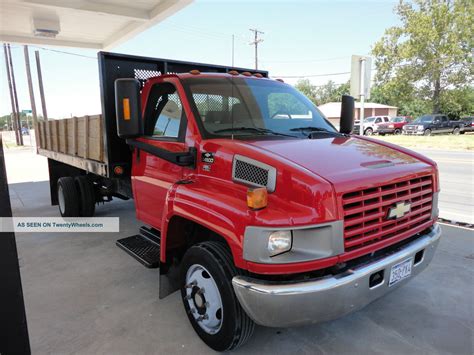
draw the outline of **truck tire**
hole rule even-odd
[[[193,246],[187,251],[182,260],[181,279],[181,293],[185,310],[192,325],[197,334],[208,346],[217,351],[224,351],[238,348],[248,341],[254,330],[255,325],[242,308],[234,292],[232,284],[232,278],[243,273],[234,266],[231,254],[225,244],[212,241],[199,243]]]
[[[79,216],[79,194],[73,177],[62,177],[58,179],[57,187],[58,185],[58,200],[59,210],[62,217],[75,217]]]
[[[402,131],[399,129],[395,129],[394,134],[395,135],[401,135]]]
[[[453,130],[452,134],[454,135],[458,135],[460,134],[460,130],[459,127],[455,127]]]
[[[364,135],[371,136],[373,135],[373,130],[372,128],[368,128],[364,131]]]
[[[430,129],[426,129],[424,132],[425,137],[426,136],[430,136],[431,134],[431,130]]]
[[[79,215],[82,217],[92,217],[95,212],[95,203],[96,203],[94,187],[92,182],[86,176],[82,175],[76,177],[75,181],[79,194],[79,199],[80,203],[79,210]]]

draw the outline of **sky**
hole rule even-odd
[[[331,0],[293,1],[265,1],[261,0],[247,1],[225,1],[195,0],[193,3],[162,22],[111,50],[115,52],[138,55],[225,65],[232,65],[232,35],[235,35],[234,50],[234,65],[242,67],[254,68],[254,47],[250,45],[253,34],[248,28],[256,28],[265,33],[260,37],[264,40],[259,46],[259,69],[268,70],[273,77],[306,76],[317,86],[331,80],[337,83],[343,83],[349,80],[349,74],[334,75],[327,74],[350,72],[351,54],[368,55],[373,45],[383,34],[385,29],[398,24],[398,19],[392,10],[398,1],[381,0],[365,1]],[[101,112],[100,103],[99,81],[96,50],[77,49],[58,47],[30,47],[30,60],[32,68],[37,111],[41,114],[41,109],[33,51],[39,50],[40,54],[48,116],[56,118],[97,114]],[[20,106],[20,110],[31,108],[28,92],[23,51],[23,46],[12,44],[12,54]],[[0,115],[10,114],[11,110],[4,56],[1,50],[0,59]],[[299,78],[283,78],[287,83],[294,84]],[[53,49],[72,53],[77,55],[54,52]]]

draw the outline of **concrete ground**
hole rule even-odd
[[[29,233],[17,234],[17,240],[30,337],[33,354],[203,354],[212,353],[195,334],[187,319],[178,292],[163,300],[158,300],[158,270],[148,270],[114,245],[116,239],[135,234],[140,223],[134,218],[133,201],[120,201],[97,207],[97,216],[120,216],[121,230],[119,235],[112,233]],[[335,321],[300,328],[280,329],[258,327],[250,343],[235,353],[250,354],[287,354],[291,353],[312,354],[336,353],[341,354],[472,354],[474,338],[474,244],[472,231],[443,225],[444,236],[431,266],[411,282],[358,312]],[[58,216],[58,209],[49,205],[49,184],[44,182],[12,183],[10,189],[15,216]]]

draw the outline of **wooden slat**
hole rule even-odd
[[[89,157],[89,117],[87,114],[84,118],[84,158],[88,159]]]
[[[74,116],[73,119],[73,155],[78,155],[78,121],[77,117]]]

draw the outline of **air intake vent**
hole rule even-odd
[[[232,176],[234,181],[257,187],[266,187],[270,193],[275,190],[276,180],[276,169],[268,165],[252,159],[239,155],[234,156]]]

